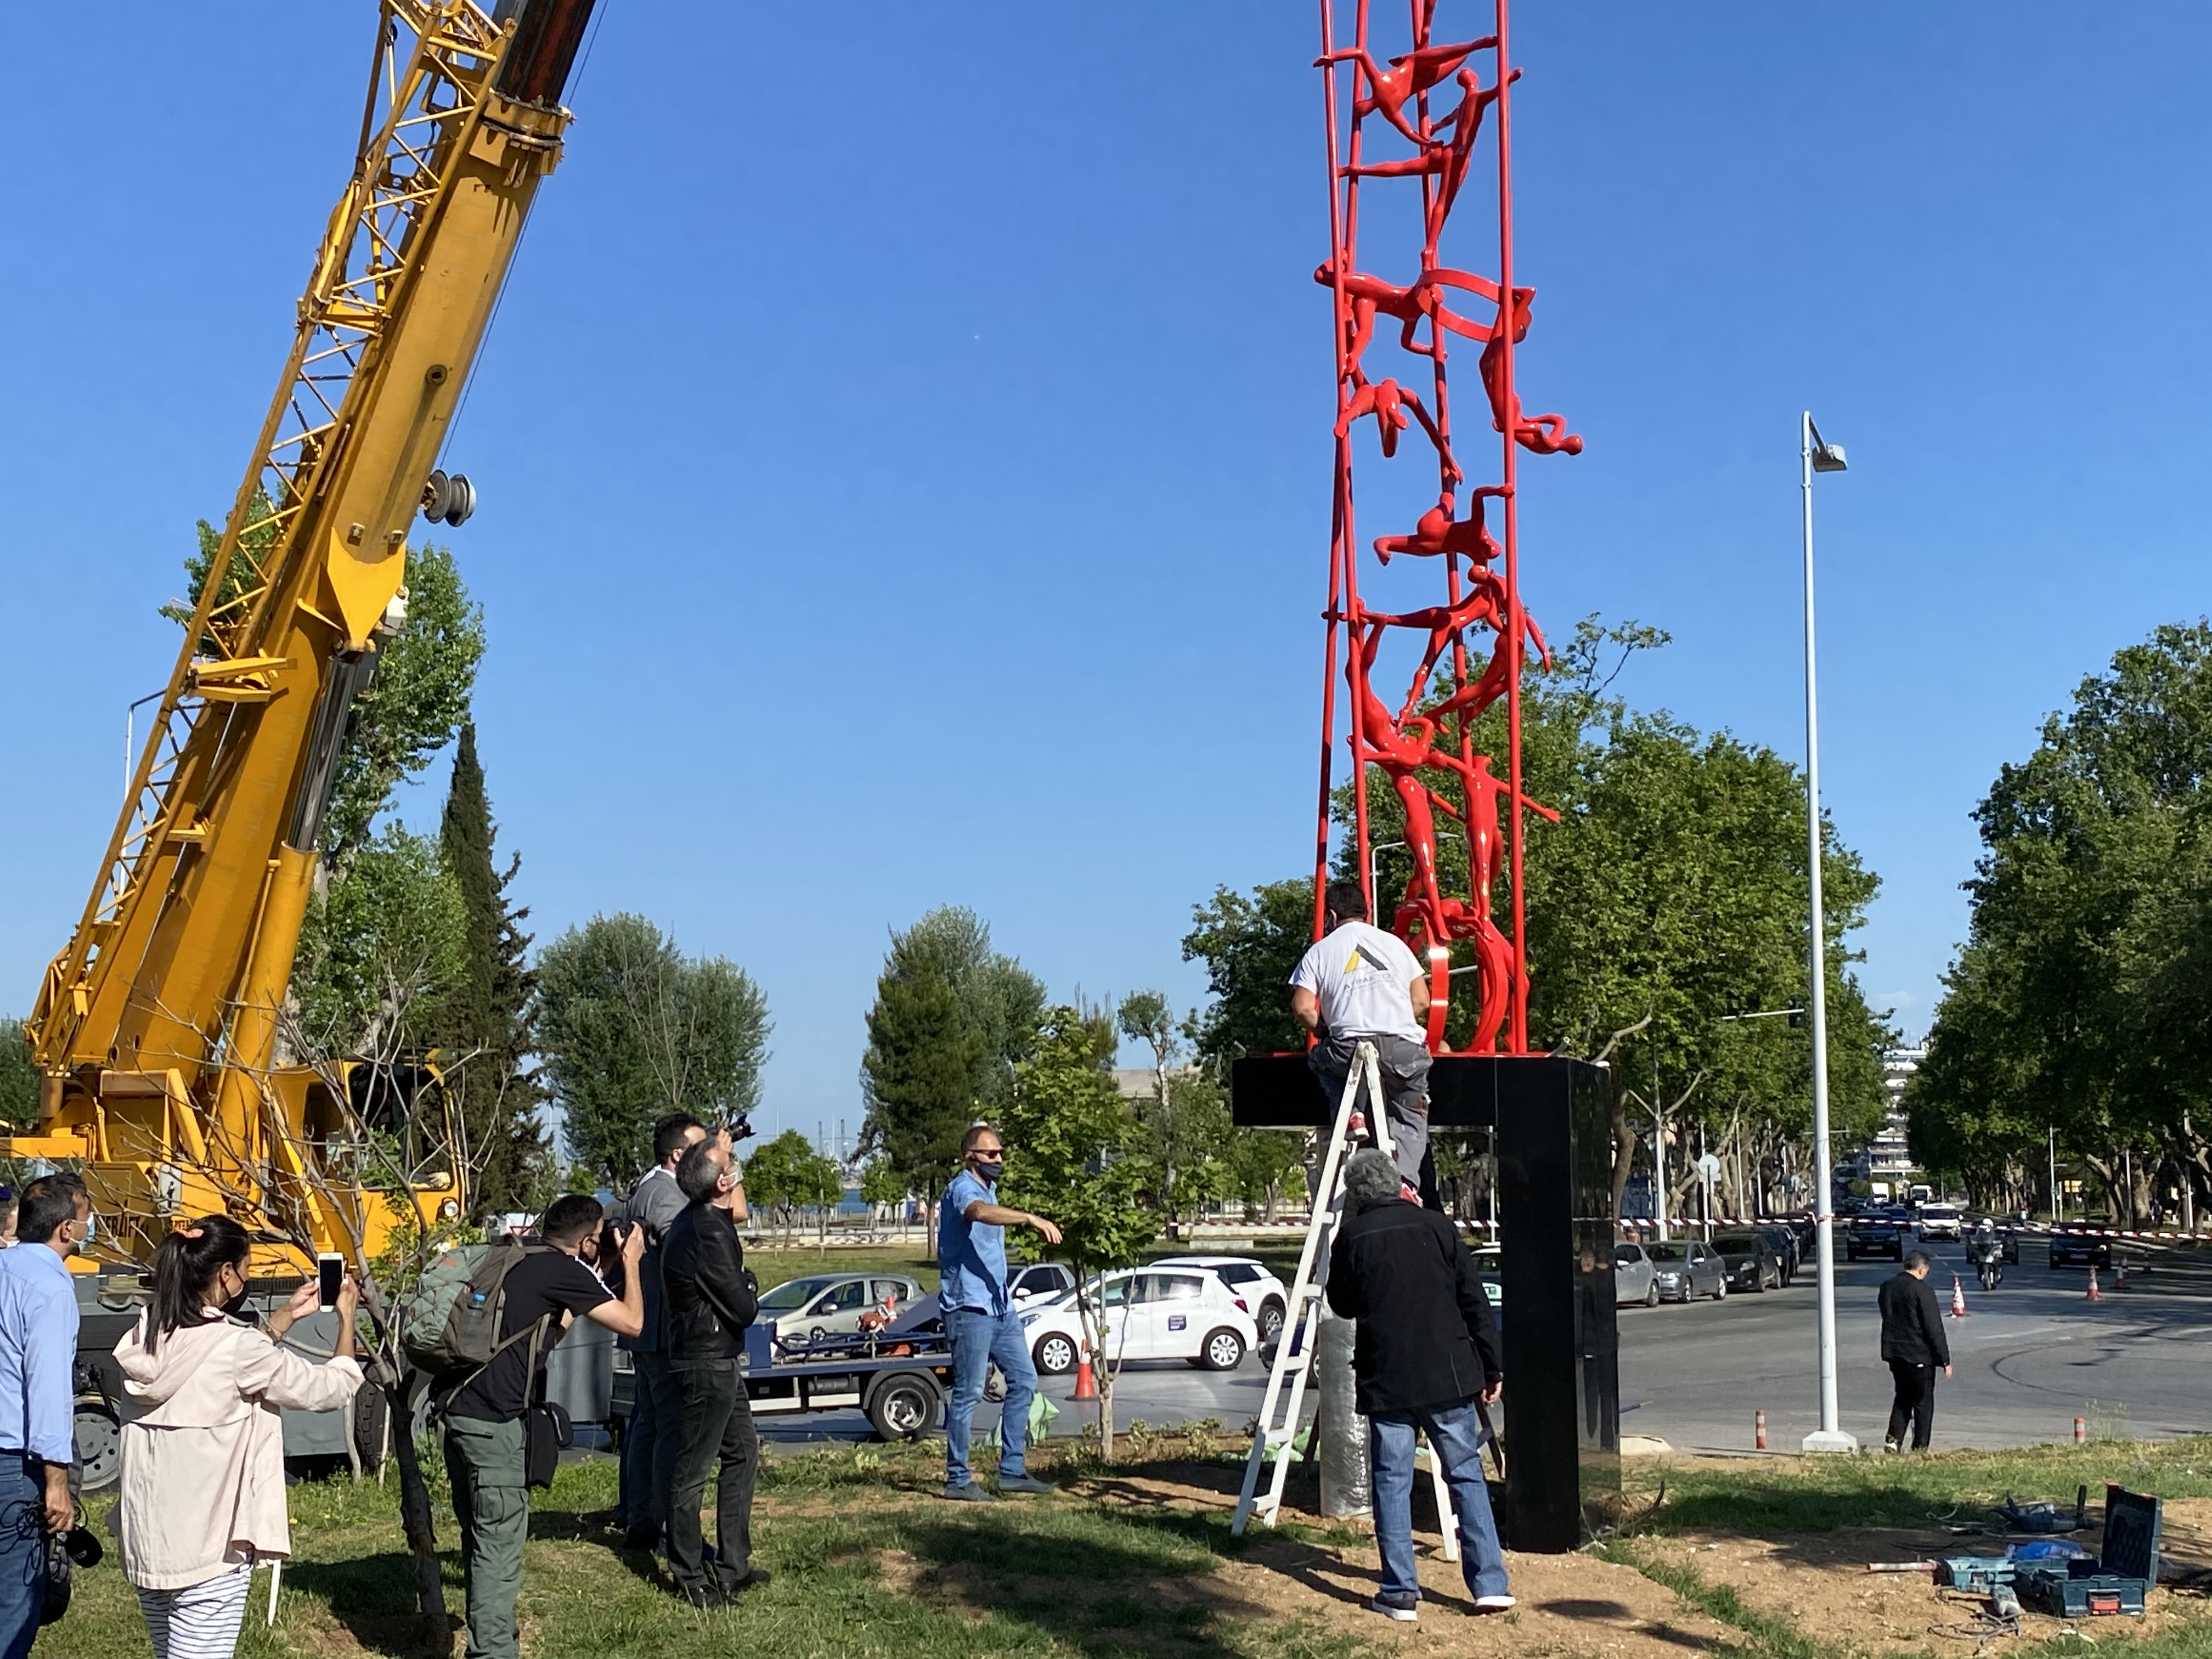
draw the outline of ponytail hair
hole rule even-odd
[[[225,1215],[205,1216],[164,1237],[155,1250],[152,1295],[143,1344],[149,1355],[155,1352],[160,1339],[171,1332],[198,1327],[210,1288],[218,1271],[227,1266],[244,1267],[250,1255],[250,1239],[243,1228]]]

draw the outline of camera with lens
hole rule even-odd
[[[740,1113],[715,1127],[714,1133],[726,1134],[733,1144],[753,1138],[754,1131],[750,1124],[749,1114]]]

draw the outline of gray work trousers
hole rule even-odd
[[[1325,1086],[1333,1111],[1342,1095],[1357,1043],[1370,1041],[1376,1048],[1394,1157],[1402,1180],[1417,1192],[1420,1190],[1421,1166],[1430,1141],[1426,1091],[1431,1058],[1425,1045],[1395,1035],[1328,1034],[1309,1051],[1309,1065]]]

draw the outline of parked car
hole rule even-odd
[[[1786,1224],[1777,1223],[1758,1229],[1782,1259],[1783,1267],[1781,1284],[1786,1288],[1794,1279],[1802,1263],[1802,1248],[1796,1232]]]
[[[1038,1372],[1054,1376],[1073,1370],[1083,1352],[1084,1334],[1079,1297],[1087,1298],[1099,1323],[1102,1345],[1110,1362],[1176,1358],[1213,1370],[1234,1371],[1259,1341],[1257,1324],[1229,1286],[1215,1273],[1194,1268],[1167,1270],[1154,1266],[1112,1273],[1051,1301],[1022,1311],[1021,1318]]]
[[[2050,1236],[2048,1265],[2053,1268],[2074,1266],[2106,1267],[2110,1265],[2111,1246],[2107,1240],[2078,1230],[2063,1231],[2054,1231]]]
[[[1263,1343],[1279,1334],[1286,1315],[1289,1291],[1278,1275],[1255,1258],[1239,1256],[1181,1255],[1158,1259],[1150,1265],[1158,1267],[1192,1267],[1214,1273],[1243,1301],[1257,1326]]]
[[[1502,1314],[1504,1301],[1502,1248],[1495,1243],[1470,1246],[1477,1275],[1484,1285],[1493,1313]]]
[[[1749,1231],[1736,1231],[1716,1235],[1710,1245],[1723,1260],[1730,1291],[1761,1292],[1769,1288],[1779,1289],[1783,1282],[1783,1258],[1761,1232]]]
[[[1614,1246],[1614,1268],[1617,1304],[1640,1304],[1646,1306],[1656,1306],[1660,1299],[1655,1262],[1640,1243],[1622,1242]]]
[[[1855,1261],[1864,1256],[1887,1255],[1901,1261],[1905,1252],[1904,1231],[1898,1221],[1885,1212],[1869,1210],[1852,1218],[1845,1240],[1845,1260]]]
[[[1717,1301],[1725,1297],[1729,1286],[1723,1258],[1700,1240],[1654,1242],[1644,1247],[1654,1264],[1656,1285],[1662,1299],[1688,1303],[1693,1297],[1708,1296]]]
[[[1073,1267],[1064,1263],[1043,1262],[1016,1269],[1008,1285],[1010,1301],[1017,1308],[1049,1300],[1073,1288],[1078,1278]]]
[[[806,1277],[786,1281],[760,1296],[758,1322],[768,1327],[775,1339],[785,1344],[860,1331],[862,1315],[889,1306],[894,1314],[923,1295],[922,1286],[910,1277],[881,1273],[849,1273]]]
[[[1917,1220],[1917,1237],[1922,1243],[1935,1238],[1946,1238],[1955,1241],[1961,1238],[1961,1213],[1958,1206],[1941,1203],[1928,1203],[1920,1206]]]

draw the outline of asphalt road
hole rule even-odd
[[[1931,1243],[1932,1281],[1947,1307],[1954,1272],[1964,1285],[1969,1316],[1948,1322],[1956,1374],[1936,1387],[1936,1445],[2001,1446],[2069,1439],[2077,1414],[2094,1435],[2160,1437],[2212,1431],[2212,1402],[2203,1381],[2212,1366],[2212,1263],[2196,1253],[2132,1252],[2130,1287],[2114,1291],[2111,1272],[2100,1273],[2104,1298],[2086,1300],[2087,1269],[2048,1269],[2041,1241],[2030,1238],[1997,1291],[1983,1293],[1955,1244]],[[1660,1437],[1681,1451],[1752,1451],[1754,1410],[1767,1412],[1770,1450],[1793,1451],[1818,1424],[1817,1316],[1809,1264],[1790,1289],[1680,1305],[1620,1309],[1622,1433]],[[1257,1360],[1249,1357],[1235,1374],[1204,1372],[1176,1361],[1131,1363],[1116,1384],[1116,1420],[1168,1426],[1211,1416],[1233,1436],[1259,1411],[1267,1378]],[[1870,1449],[1881,1444],[1893,1385],[1878,1353],[1877,1288],[1897,1265],[1882,1261],[1838,1264],[1838,1318],[1841,1425]],[[758,1419],[763,1437],[776,1442],[866,1438],[869,1426],[857,1412]],[[1043,1391],[1062,1408],[1053,1433],[1077,1433],[1091,1411],[1071,1402],[1072,1378],[1045,1379]]]

